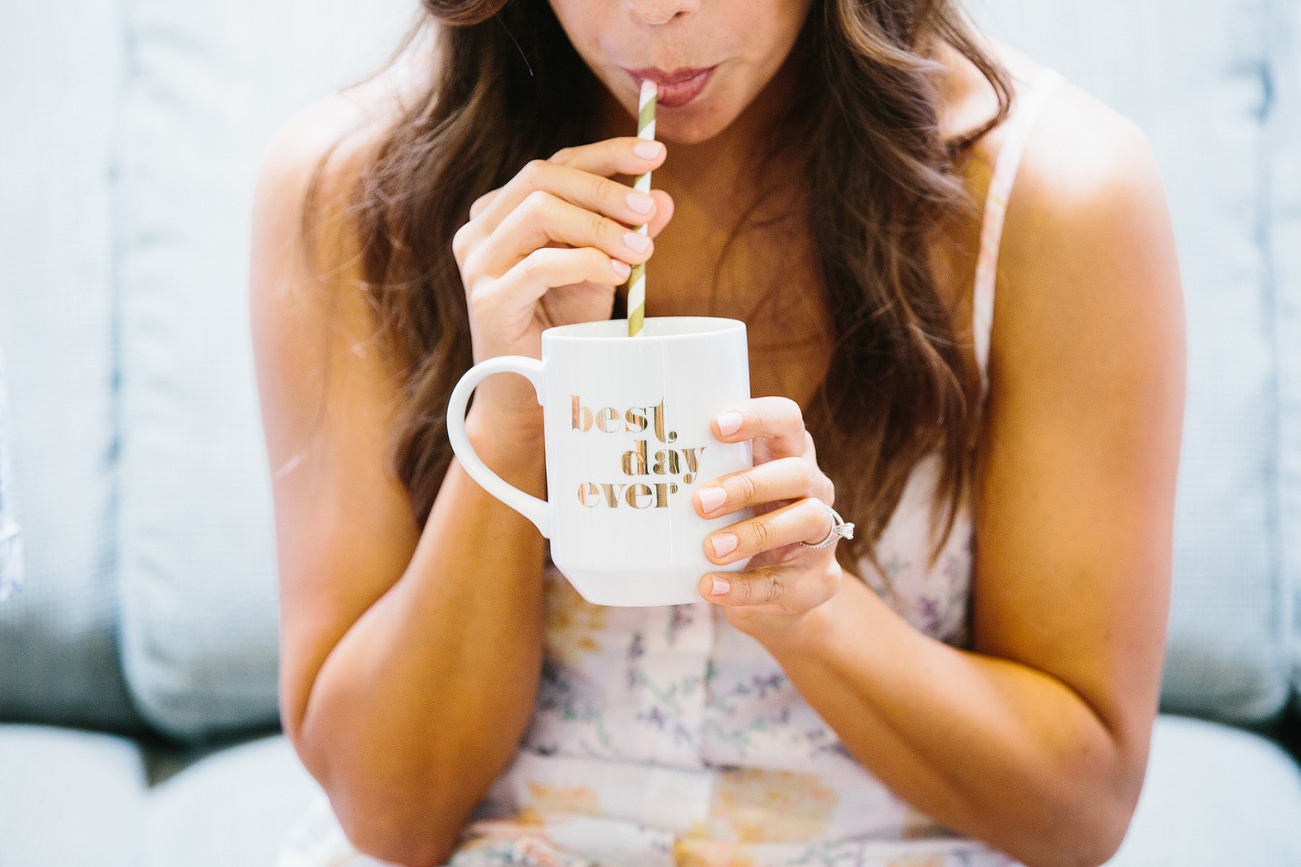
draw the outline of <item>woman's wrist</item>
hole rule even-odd
[[[537,408],[536,417],[526,410],[503,413],[490,412],[483,408],[472,407],[466,418],[466,434],[480,459],[511,485],[540,498],[545,497],[545,459],[543,426],[541,408]]]
[[[465,423],[466,433],[478,449],[480,443],[498,448],[540,448],[544,432],[544,416],[542,407],[535,405],[530,407],[504,409],[476,401],[467,414]]]

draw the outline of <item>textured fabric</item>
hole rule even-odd
[[[1109,867],[1224,867],[1229,864],[1255,867],[1293,867],[1301,863],[1301,769],[1282,749],[1261,737],[1213,723],[1177,717],[1161,717],[1156,726],[1146,781],[1130,831]]]
[[[1280,377],[1280,398],[1281,450],[1278,480],[1282,511],[1283,567],[1292,582],[1294,684],[1297,706],[1301,710],[1301,5],[1291,0],[1274,0],[1272,6],[1275,19],[1271,30],[1273,102],[1270,118],[1270,244],[1276,300],[1277,345],[1281,354]]]
[[[258,418],[247,321],[247,254],[253,183],[261,154],[277,126],[295,109],[380,63],[414,8],[404,0],[367,3],[363,14],[354,2],[307,0],[176,3],[169,0],[126,0],[127,40],[132,52],[122,123],[120,261],[122,304],[122,626],[127,678],[138,705],[152,723],[174,737],[194,738],[231,728],[276,721],[277,618],[269,484]]]
[[[977,0],[974,10],[987,29],[1065,76],[1139,124],[1147,134],[1162,169],[1175,222],[1183,274],[1188,326],[1189,387],[1176,516],[1175,581],[1163,694],[1165,708],[1239,721],[1264,719],[1279,710],[1288,695],[1291,662],[1286,579],[1282,570],[1278,488],[1277,368],[1272,301],[1262,229],[1262,185],[1267,181],[1266,140],[1260,118],[1268,112],[1269,76],[1265,42],[1274,25],[1266,18],[1271,1],[1281,7],[1291,0],[1191,0],[1176,9],[1163,0],[1094,0],[1088,3],[1046,3],[1041,0]]]
[[[15,516],[23,529],[27,587],[0,610],[0,719],[57,722],[119,728],[139,726],[122,681],[117,651],[117,589],[114,574],[115,476],[114,370],[110,177],[123,57],[120,15],[116,0],[53,0],[37,3],[5,3],[0,36],[0,296],[0,345],[4,345],[12,434]]]
[[[47,727],[0,725],[0,854],[0,865],[7,867],[69,867],[83,864],[98,867],[138,867],[145,794],[145,775],[137,746],[122,738]]]
[[[2,351],[0,351],[0,603],[4,602],[21,587],[24,569],[21,532],[17,523],[10,493],[11,462],[9,438],[6,387]]]
[[[225,749],[193,765],[150,791],[143,827],[143,854],[139,867],[270,867],[287,831],[321,790],[302,767],[285,737],[277,736]]]
[[[514,760],[489,792],[451,863],[457,867],[539,864],[731,865],[860,864],[1009,865],[1011,860],[975,841],[957,839],[896,796],[856,761],[760,643],[731,626],[722,609],[708,603],[646,608],[605,608],[585,601],[554,566],[544,571],[546,616],[543,671],[533,719]],[[880,569],[865,557],[858,565],[869,585],[915,628],[941,641],[964,642],[971,582],[973,529],[969,507],[962,509],[937,557],[931,560],[940,465],[934,456],[917,466],[876,548]],[[995,296],[994,275],[1006,204],[1037,117],[1061,78],[1046,70],[1016,105],[990,185],[976,273],[973,332],[978,346],[988,346]],[[320,803],[291,838],[280,867],[362,863]],[[977,354],[983,379],[988,351]]]

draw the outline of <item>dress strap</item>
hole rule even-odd
[[[976,358],[981,377],[981,399],[988,392],[988,366],[993,320],[997,266],[1008,200],[1029,138],[1037,120],[1051,95],[1063,80],[1053,69],[1044,69],[1035,79],[1007,122],[1005,138],[996,161],[985,204],[973,296],[973,334]]]

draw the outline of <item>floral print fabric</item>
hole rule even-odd
[[[853,758],[761,644],[730,626],[721,611],[708,603],[645,609],[602,608],[585,602],[553,566],[546,570],[546,659],[533,720],[514,760],[487,795],[466,831],[449,867],[850,867],[1001,867],[1014,862],[976,841],[954,837],[896,797]],[[913,627],[939,640],[961,645],[967,641],[973,531],[969,505],[960,512],[938,551],[935,542],[938,456],[920,462],[876,548],[880,569],[866,560],[858,565],[865,581]],[[992,319],[996,266],[1005,209],[1024,146],[1037,115],[1061,79],[1048,69],[1030,87],[1010,120],[987,198],[974,296],[973,333],[984,388]],[[295,831],[278,867],[360,867],[378,863],[351,850],[323,800]]]
[[[953,837],[896,797],[851,757],[836,735],[796,690],[774,658],[756,641],[732,627],[718,608],[707,603],[655,608],[606,608],[589,604],[550,565],[544,574],[546,617],[544,668],[533,719],[518,753],[480,806],[450,867],[618,865],[622,867],[790,867],[797,865],[879,865],[883,867],[984,867],[1012,863],[983,844]],[[935,638],[952,642],[964,639],[971,568],[971,522],[964,510],[937,555],[930,523],[939,462],[930,459],[919,466],[878,546],[879,571],[866,561],[860,565],[866,580],[911,624]],[[323,803],[297,832],[279,867],[361,867],[378,863],[351,850]]]

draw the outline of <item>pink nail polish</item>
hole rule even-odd
[[[611,266],[616,275],[625,280],[631,273],[631,267],[629,264],[617,259],[611,259]]]
[[[629,206],[632,210],[639,214],[648,214],[654,209],[654,199],[650,196],[640,192],[634,191],[627,194],[626,199]]]
[[[725,436],[729,436],[737,432],[740,428],[744,419],[739,412],[730,411],[719,414],[716,419],[721,434]]]
[[[730,583],[721,577],[713,576],[712,581],[711,595],[718,596],[726,595],[730,588]]]
[[[721,507],[726,500],[726,493],[723,489],[711,486],[699,489],[698,494],[703,511],[707,514],[715,511]]]
[[[637,253],[643,253],[648,249],[651,242],[649,238],[638,233],[634,232],[626,232],[623,237],[625,245]]]
[[[738,541],[735,535],[728,533],[720,533],[711,537],[711,541],[716,557],[725,557],[737,548]]]
[[[640,157],[647,159],[654,159],[661,155],[662,151],[662,144],[658,142],[646,141],[640,141],[634,147],[634,152]]]

